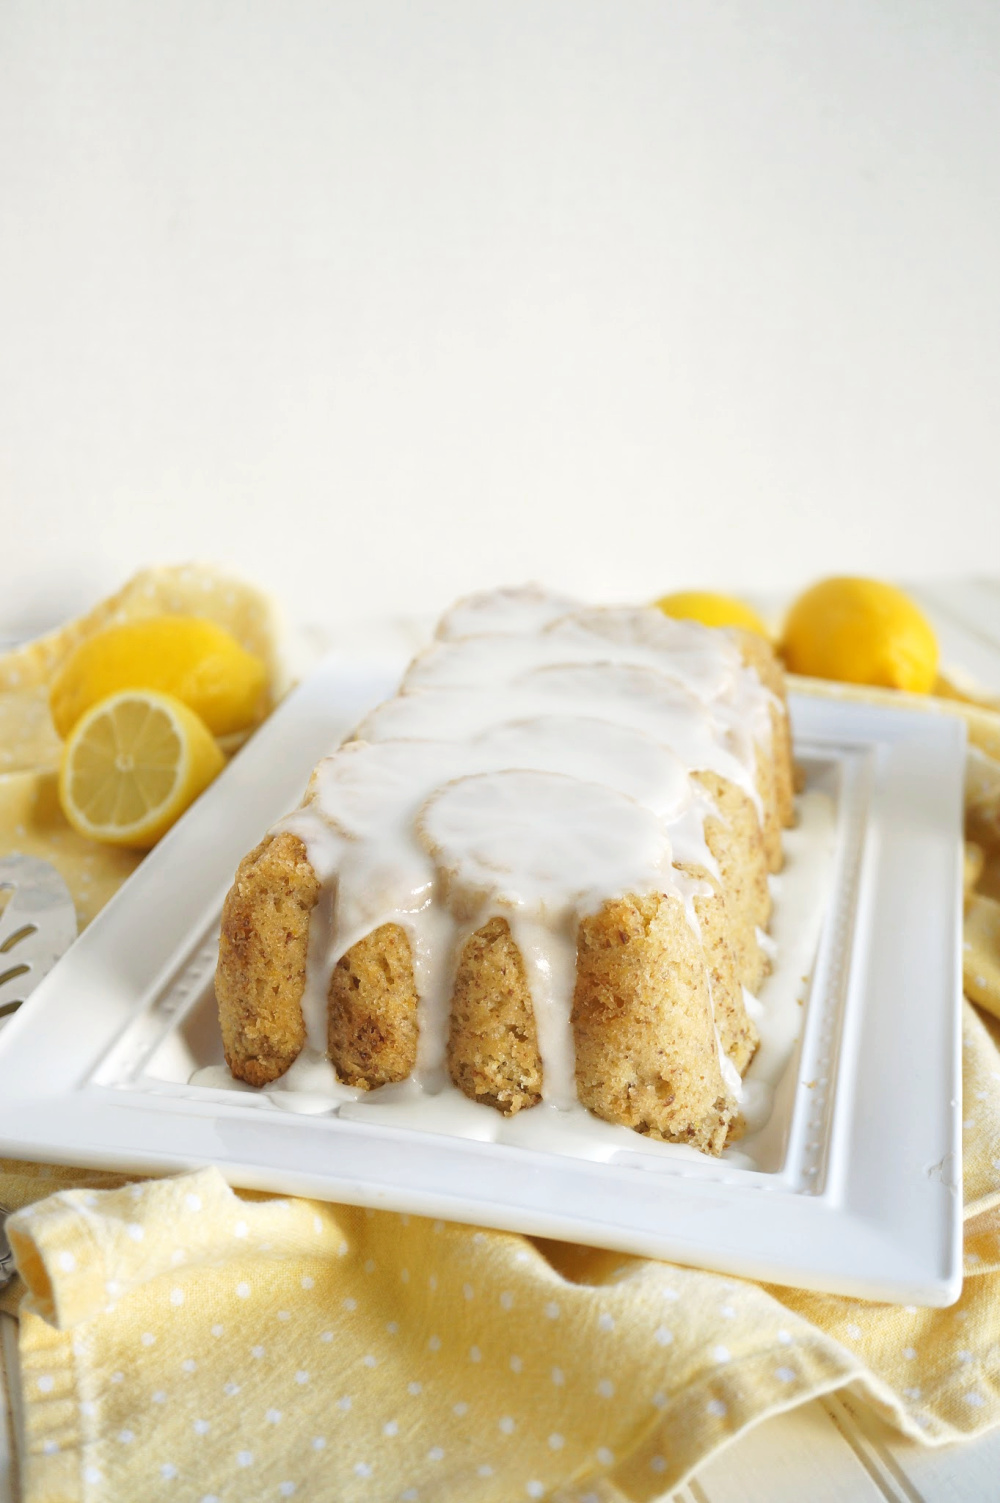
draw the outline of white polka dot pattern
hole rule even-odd
[[[966,1254],[976,1271],[955,1310],[879,1309],[560,1244],[536,1245],[514,1236],[301,1201],[236,1196],[213,1171],[193,1175],[40,1203],[21,1223],[73,1325],[64,1332],[31,1316],[24,1325],[24,1390],[35,1428],[37,1465],[64,1463],[58,1416],[74,1396],[86,1462],[103,1477],[90,1503],[224,1496],[220,1481],[245,1473],[262,1498],[337,1496],[435,1503],[444,1479],[461,1500],[545,1498],[571,1478],[609,1473],[663,1496],[706,1453],[761,1416],[839,1384],[863,1385],[872,1370],[911,1434],[950,1440],[1000,1419],[982,1341],[987,1327],[1000,1345],[992,1269],[1000,1268],[1000,1237],[980,1223]],[[977,1133],[988,1117],[998,1125],[987,1163],[1000,1162],[1000,1108],[977,1102]],[[105,1255],[96,1288],[88,1264],[96,1238]],[[82,1302],[115,1300],[110,1314]],[[997,1089],[980,1074],[978,1090]]]

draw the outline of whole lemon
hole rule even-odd
[[[934,630],[908,595],[890,584],[865,578],[834,577],[815,584],[795,601],[786,618],[780,650],[789,671],[816,677],[899,689],[916,693],[930,693],[937,676],[939,652]]]
[[[677,619],[693,620],[712,627],[732,626],[755,632],[767,638],[767,630],[760,618],[748,605],[736,598],[723,594],[706,591],[683,591],[665,595],[656,601],[655,605],[668,616]]]
[[[126,690],[151,690],[172,695],[195,713],[214,736],[225,736],[249,727],[259,716],[267,683],[267,670],[262,660],[245,650],[228,631],[212,621],[196,617],[161,615],[109,627],[84,639],[67,657],[50,687],[50,711],[58,733],[65,739],[84,713],[111,694]]]

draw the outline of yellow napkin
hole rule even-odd
[[[1000,1150],[1000,1054],[982,1018],[966,1003],[967,1196],[966,1279],[961,1302],[947,1311],[907,1309],[785,1290],[647,1260],[382,1212],[233,1192],[214,1170],[112,1189],[60,1189],[12,1218],[8,1227],[28,1289],[20,1308],[27,1500],[235,1498],[486,1503],[545,1497],[558,1487],[579,1498],[605,1477],[625,1500],[651,1500],[670,1491],[717,1447],[753,1422],[834,1388],[849,1386],[907,1434],[935,1444],[976,1433],[1000,1418],[996,1349],[1000,1338],[1000,1177],[993,1163]],[[0,1195],[45,1195],[53,1184],[20,1165],[0,1165]]]
[[[965,1003],[965,1279],[960,1303],[946,1311],[917,1310],[803,1293],[601,1251],[379,1212],[230,1191],[214,1170],[129,1186],[112,1176],[0,1162],[0,1201],[25,1207],[8,1226],[26,1282],[7,1292],[6,1305],[19,1310],[28,1502],[302,1498],[322,1503],[503,1503],[558,1494],[563,1503],[661,1498],[720,1446],[753,1422],[845,1385],[908,1435],[932,1444],[974,1435],[1000,1419],[1000,1027]],[[987,805],[970,775],[970,813],[984,857],[980,886],[993,858]],[[985,1000],[1000,1003],[985,979],[999,970],[988,925],[967,955],[983,966]],[[975,745],[988,758],[1000,745],[1000,716],[977,722]]]
[[[65,818],[59,802],[56,771],[35,769],[0,775],[0,857],[15,853],[42,857],[57,866],[73,897],[79,926],[84,928],[137,866],[142,854],[132,850],[100,846],[77,833]]]

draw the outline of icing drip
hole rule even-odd
[[[461,935],[456,944],[447,914],[428,908],[404,924],[410,939],[413,956],[415,983],[419,1001],[416,1076],[428,1090],[437,1090],[447,1084],[446,1058],[451,998],[454,975],[454,961],[467,935]]]
[[[402,1100],[446,1089],[450,1000],[457,959],[469,935],[495,915],[506,917],[523,960],[534,1010],[546,1108],[577,1111],[572,1020],[577,924],[613,897],[656,892],[679,898],[696,933],[695,897],[711,892],[710,884],[677,869],[675,862],[720,876],[705,840],[704,822],[714,807],[691,773],[712,771],[742,789],[762,809],[755,779],[754,746],[769,744],[771,696],[728,637],[642,609],[579,609],[567,600],[531,587],[470,597],[442,619],[435,643],[412,664],[399,695],[375,711],[348,742],[316,769],[305,804],[275,827],[300,836],[323,887],[311,924],[303,1010],[312,1059],[326,1052],[326,999],[333,968],[354,943],[385,923],[400,923],[410,940],[418,999],[417,1064]],[[720,1064],[728,1091],[739,1096],[740,1078],[720,1048]]]
[[[523,959],[531,996],[543,1074],[542,1097],[547,1105],[566,1110],[576,1105],[575,1048],[571,1024],[571,1017],[576,968],[576,949],[575,932],[567,932],[565,925],[556,929],[524,917],[517,917],[511,925],[512,935]]]

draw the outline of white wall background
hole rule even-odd
[[[1,615],[38,622],[69,597],[84,602],[145,561],[214,556],[273,586],[296,613],[329,618],[432,607],[475,585],[532,576],[603,598],[702,582],[779,589],[837,569],[910,577],[1000,571],[1000,8],[991,0],[234,0],[6,0],[0,11],[0,504],[6,552]]]

